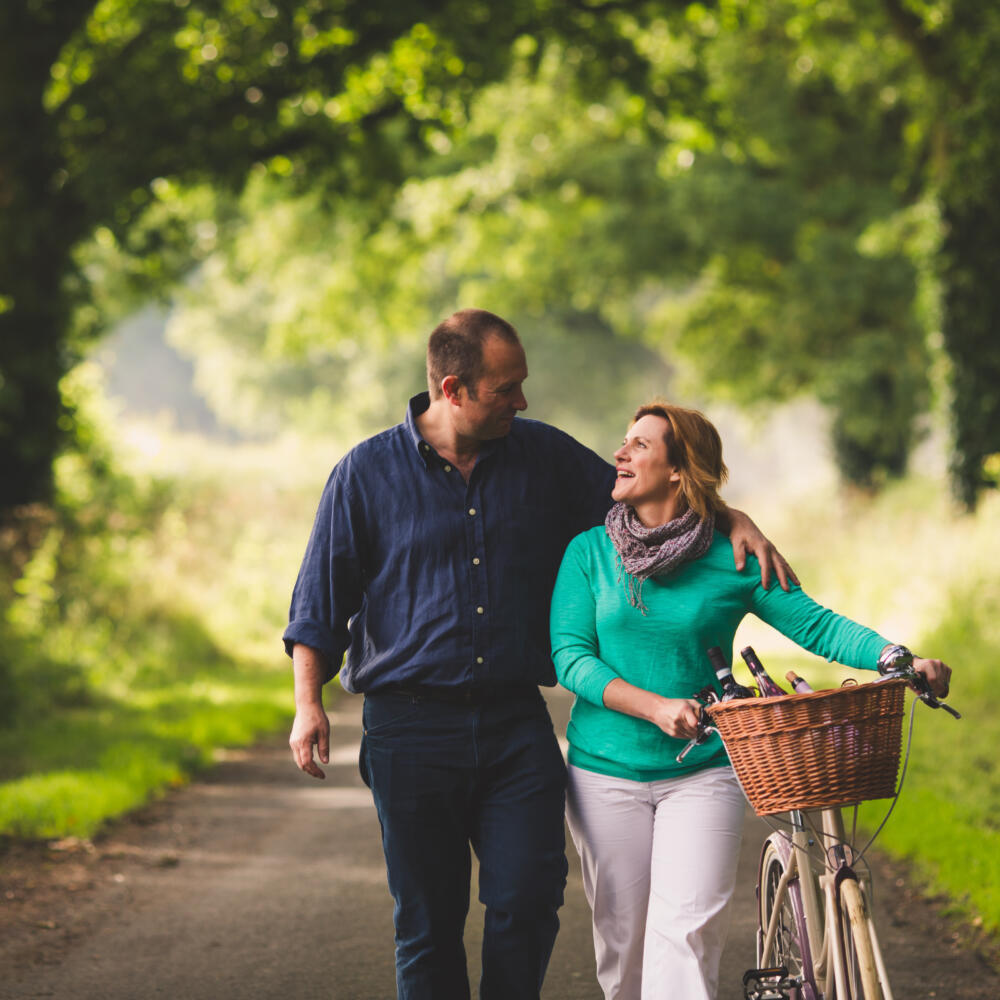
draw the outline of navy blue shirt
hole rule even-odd
[[[611,504],[615,468],[565,433],[539,421],[517,418],[507,436],[483,444],[468,483],[420,435],[415,420],[430,404],[427,392],[412,398],[404,422],[355,446],[334,468],[325,487],[292,598],[289,624],[283,636],[287,652],[298,642],[324,653],[330,680],[344,659],[340,682],[350,692],[371,692],[392,684],[442,686],[556,684],[550,655],[549,614],[552,590],[566,545],[577,534],[602,522]]]

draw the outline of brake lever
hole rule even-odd
[[[698,732],[682,749],[676,757],[676,762],[681,763],[690,751],[695,747],[704,743],[715,729],[711,724],[711,720],[703,704],[699,711]],[[714,690],[707,688],[694,697],[699,698],[707,697],[710,704],[719,700]]]
[[[939,699],[932,691],[929,683],[924,675],[910,667],[904,670],[888,671],[881,676],[886,679],[903,679],[907,681],[914,692],[928,707],[935,709],[942,709],[956,719],[961,719],[961,714],[951,706]]]
[[[934,695],[922,696],[922,700],[931,707],[937,709],[942,709],[957,719],[961,719],[961,714],[951,706],[941,701]]]

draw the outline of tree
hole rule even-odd
[[[73,427],[57,385],[96,326],[85,277],[75,262],[75,249],[94,231],[144,259],[137,277],[153,288],[170,276],[172,258],[161,230],[135,225],[156,202],[160,181],[205,182],[238,189],[252,165],[335,187],[365,192],[373,199],[408,173],[430,126],[449,128],[461,120],[464,99],[479,82],[497,77],[505,65],[510,41],[527,25],[546,26],[532,3],[516,3],[495,19],[488,4],[450,0],[370,0],[336,5],[304,0],[13,0],[0,6],[0,441],[4,468],[0,509],[48,495],[51,459]]]
[[[605,351],[589,338],[584,349],[603,366],[630,342],[644,344],[672,361],[686,355],[700,384],[749,405],[815,392],[834,413],[834,444],[845,477],[866,485],[902,473],[928,393],[924,319],[916,313],[917,266],[900,237],[913,227],[913,193],[895,184],[909,164],[901,100],[882,92],[912,75],[905,48],[868,35],[846,52],[839,38],[860,33],[849,9],[834,7],[826,19],[794,23],[795,4],[756,5],[751,19],[740,4],[722,3],[717,14],[640,24],[621,15],[616,27],[649,61],[645,79],[588,87],[579,78],[585,58],[577,46],[521,39],[508,77],[476,92],[464,128],[439,140],[440,154],[403,185],[388,211],[374,219],[357,200],[341,200],[328,215],[313,197],[299,207],[261,194],[244,207],[247,219],[232,245],[215,255],[191,306],[175,319],[174,332],[211,372],[202,381],[224,400],[223,413],[289,421],[290,409],[330,414],[330,386],[387,383],[389,358],[416,371],[424,334],[441,314],[468,302],[493,304],[528,333],[543,329],[574,358],[572,332],[605,330]],[[356,392],[355,418],[380,394]],[[266,258],[278,246],[279,270],[267,280]],[[619,421],[635,401],[616,397]]]
[[[468,258],[433,288],[428,309],[491,281],[511,310],[613,335],[626,333],[694,358],[714,385],[741,399],[815,391],[834,408],[837,453],[848,476],[872,483],[901,469],[914,434],[912,415],[927,399],[928,248],[938,237],[934,198],[940,191],[942,328],[953,369],[957,481],[968,502],[985,481],[984,459],[997,449],[995,233],[998,14],[972,0],[777,0],[655,3],[638,0],[521,0],[498,9],[484,2],[265,0],[18,0],[0,10],[0,434],[5,469],[0,508],[45,495],[51,457],[73,424],[58,391],[58,380],[102,321],[91,297],[102,260],[128,261],[131,286],[155,290],[225,239],[236,196],[250,171],[286,179],[293,193],[315,188],[318,213],[350,206],[360,248],[393,235],[428,264],[437,259],[395,195],[408,178],[425,192],[479,175],[500,183],[452,202],[471,245],[522,261],[521,273]],[[552,52],[564,61],[559,95],[583,115],[606,116],[600,136],[563,118],[530,135],[506,111],[490,128],[469,126],[469,102],[516,63],[512,88],[540,71]],[[215,217],[190,214],[190,194],[200,184],[212,184]]]
[[[882,0],[896,32],[911,45],[927,78],[934,84],[934,149],[928,163],[929,181],[936,187],[944,228],[939,264],[943,293],[943,336],[952,370],[953,480],[957,496],[972,508],[982,487],[997,486],[996,472],[988,472],[988,460],[1000,452],[1000,288],[996,279],[1000,269],[1000,98],[1000,8],[970,0],[918,3],[908,0]]]

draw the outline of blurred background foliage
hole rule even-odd
[[[458,304],[491,305],[523,326],[528,339],[564,337],[563,354],[630,356],[635,344],[690,372],[692,385],[747,406],[809,394],[829,408],[836,461],[847,480],[874,487],[903,472],[923,415],[936,402],[950,412],[954,489],[968,507],[989,484],[1000,424],[996,270],[997,171],[1000,10],[968,0],[724,0],[710,3],[585,0],[553,4],[522,0],[499,11],[485,3],[285,0],[16,0],[0,14],[2,56],[0,312],[0,439],[9,471],[0,494],[2,508],[49,497],[52,460],[72,433],[73,416],[58,384],[93,339],[140,301],[185,293],[171,320],[171,339],[196,359],[199,384],[224,421],[267,432],[289,420],[328,421],[349,397],[351,430],[382,422],[428,327]]]
[[[0,7],[0,829],[28,837],[84,833],[211,760],[216,747],[248,741],[287,718],[287,678],[276,643],[318,488],[331,464],[356,439],[399,420],[406,397],[422,388],[426,333],[456,307],[480,305],[514,321],[530,357],[529,414],[560,424],[600,451],[610,450],[636,401],[660,391],[706,407],[724,430],[738,498],[780,543],[820,599],[968,667],[970,688],[1000,646],[994,627],[998,574],[984,559],[995,536],[1000,456],[1000,8],[974,0],[512,0],[11,0]],[[974,881],[1000,882],[971,865],[948,877],[920,844],[972,840],[982,808],[1000,799],[979,738],[950,747],[991,790],[964,807],[947,781],[935,786],[933,739],[922,748],[927,799],[950,824],[898,843],[959,898]],[[748,413],[763,438],[775,413],[787,415],[766,456],[740,437]],[[1000,903],[971,899],[990,927],[1000,926]],[[985,708],[970,712],[985,742],[996,733]],[[790,656],[771,635],[754,644]],[[167,408],[167,423],[133,416]],[[795,495],[781,493],[796,464]]]

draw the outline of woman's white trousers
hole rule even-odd
[[[637,782],[570,767],[567,812],[569,828],[581,858],[585,891],[592,910],[598,979],[607,1000],[716,1000],[719,966],[728,926],[728,905],[734,890],[746,801],[731,768],[713,768],[682,777],[651,782]]]

